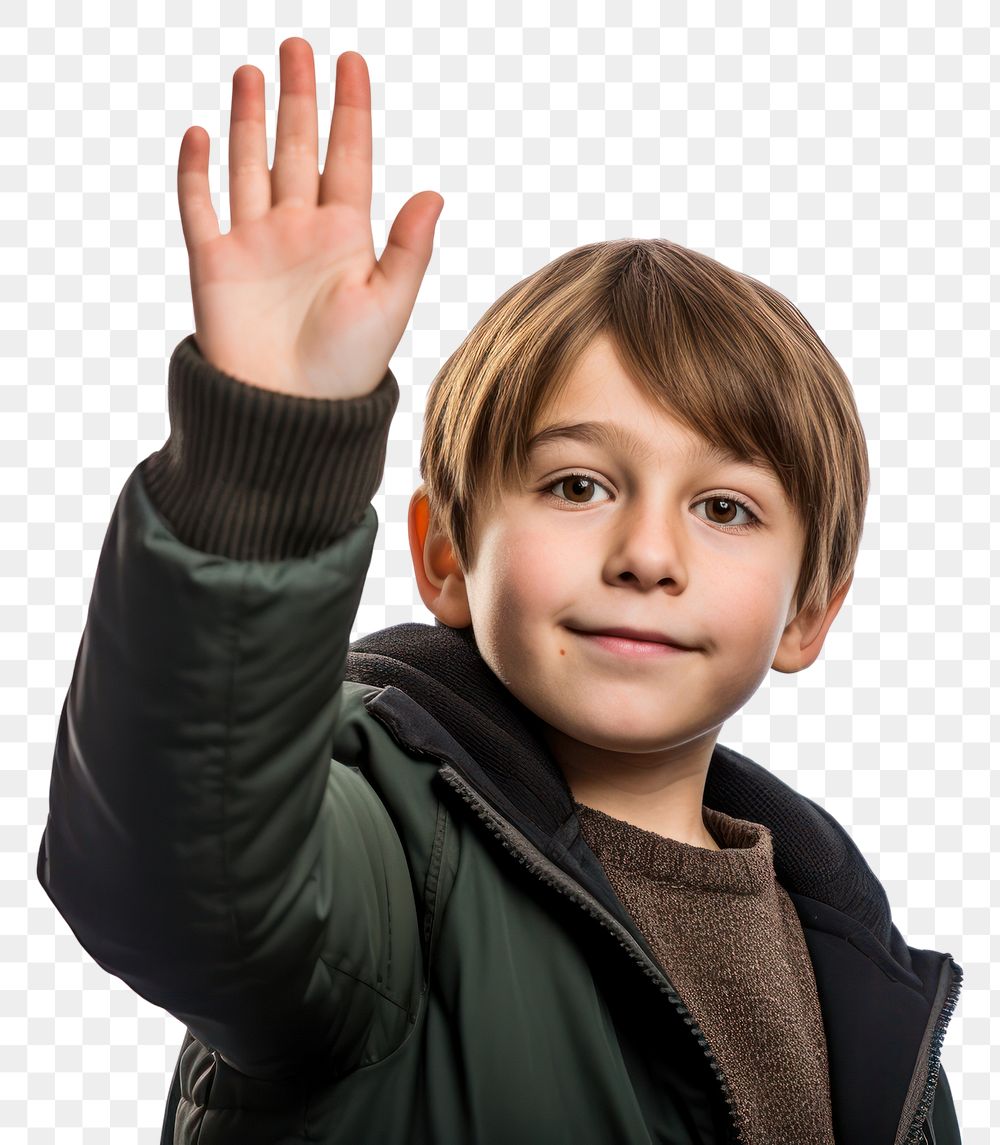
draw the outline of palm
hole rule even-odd
[[[281,377],[295,375],[288,389],[320,398],[333,379],[305,377],[302,371],[338,352],[351,361],[361,338],[388,345],[398,318],[389,322],[379,303],[378,291],[369,283],[376,261],[367,219],[338,204],[312,208],[281,203],[262,217],[243,223],[199,248],[191,257],[191,281],[196,304],[196,327],[212,333],[198,339],[203,352],[211,358],[214,344],[247,348],[242,361],[253,361],[258,378],[270,378],[273,388],[286,389]],[[258,332],[268,332],[267,344],[263,346]],[[395,331],[397,344],[403,330]]]
[[[259,85],[253,75],[235,76],[230,152],[232,227],[221,235],[207,193],[207,159],[185,162],[184,145],[177,175],[182,218],[189,255],[197,341],[205,357],[234,376],[270,388],[312,397],[349,397],[368,392],[378,383],[404,330],[429,258],[436,216],[423,195],[409,199],[397,216],[381,259],[375,257],[370,224],[371,174],[370,94],[363,59],[352,52],[339,58],[335,108],[326,163],[321,179],[315,157],[315,83],[309,44],[293,38],[282,43],[282,88],[274,168],[268,173]]]

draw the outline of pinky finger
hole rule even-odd
[[[202,244],[220,236],[220,227],[212,202],[208,179],[208,163],[210,151],[210,139],[207,132],[197,126],[187,130],[181,141],[177,174],[177,189],[182,230],[189,253]]]

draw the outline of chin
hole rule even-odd
[[[598,750],[628,754],[641,754],[654,753],[678,746],[699,734],[680,731],[676,728],[651,727],[646,731],[637,727],[634,720],[618,726],[566,720],[552,725],[565,736]]]

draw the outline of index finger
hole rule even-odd
[[[372,185],[372,139],[370,83],[366,61],[360,53],[349,51],[338,56],[336,72],[335,99],[327,151],[320,183],[319,201],[321,205],[336,201],[352,206],[370,216]]]

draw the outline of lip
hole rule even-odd
[[[594,646],[616,655],[637,658],[661,658],[675,656],[695,649],[665,642],[661,639],[639,639],[629,635],[620,635],[620,633],[632,632],[636,630],[620,629],[596,632],[587,632],[580,630],[568,629],[586,640]]]

